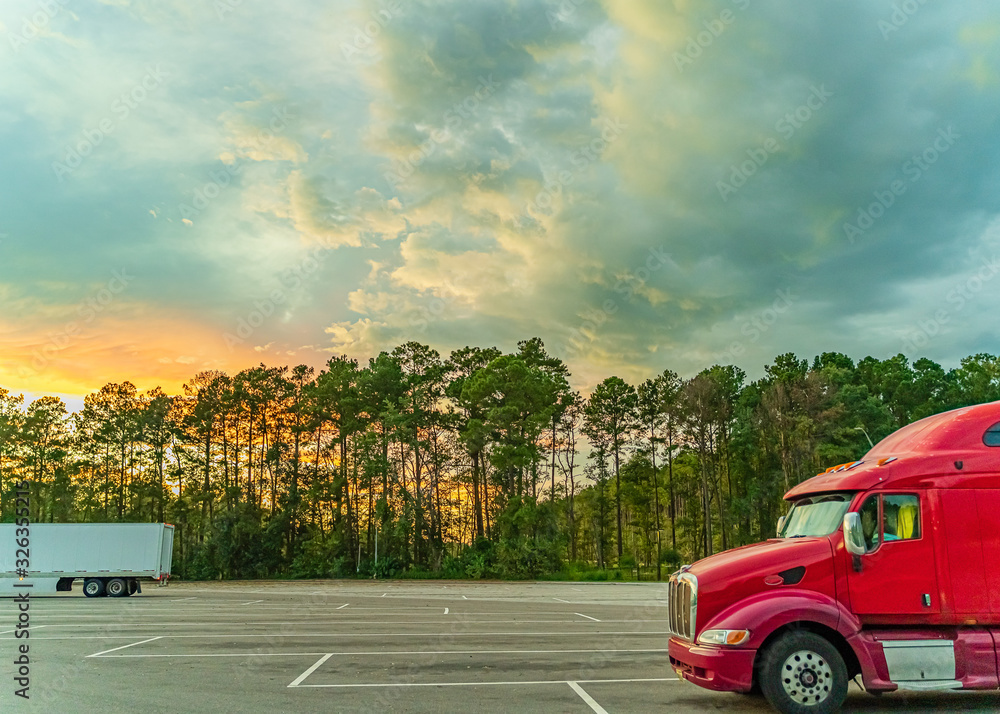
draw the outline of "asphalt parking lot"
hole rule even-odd
[[[122,711],[134,709],[156,712],[649,712],[768,712],[766,703],[753,697],[709,692],[677,680],[667,664],[662,587],[655,584],[303,581],[295,582],[177,583],[125,599],[84,599],[77,585],[72,594],[30,600],[30,701],[14,696],[14,660],[19,641],[13,637],[14,606],[10,599],[0,600],[0,711]],[[1000,694],[889,695],[876,699],[852,687],[845,712],[1000,711]]]

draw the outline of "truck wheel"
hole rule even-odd
[[[127,584],[125,580],[120,578],[113,578],[107,582],[106,589],[108,596],[113,597],[121,597],[127,594]]]
[[[86,597],[99,597],[105,594],[105,586],[102,580],[95,578],[89,578],[84,581],[83,591]]]
[[[782,714],[827,714],[838,710],[846,697],[848,681],[846,666],[839,652],[829,641],[812,632],[789,632],[775,641],[764,654],[761,670],[761,689],[768,702]]]

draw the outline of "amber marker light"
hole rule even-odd
[[[740,645],[749,640],[750,634],[749,630],[723,630],[707,630],[698,637],[698,641],[703,644],[727,645],[732,646]]]

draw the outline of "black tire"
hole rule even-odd
[[[113,597],[120,597],[127,596],[128,592],[128,586],[125,580],[121,578],[111,578],[106,584],[106,591],[108,596]]]
[[[846,666],[838,650],[826,639],[813,633],[799,631],[784,634],[771,644],[764,654],[760,670],[761,688],[766,699],[775,709],[783,714],[828,714],[839,710],[847,694],[848,678]]]
[[[105,595],[105,584],[101,579],[95,578],[89,578],[84,580],[83,590],[85,597],[99,597]]]

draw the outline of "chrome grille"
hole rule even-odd
[[[671,575],[668,585],[667,598],[668,620],[668,628],[673,635],[680,637],[689,641],[694,641],[697,605],[697,577],[682,570]]]

